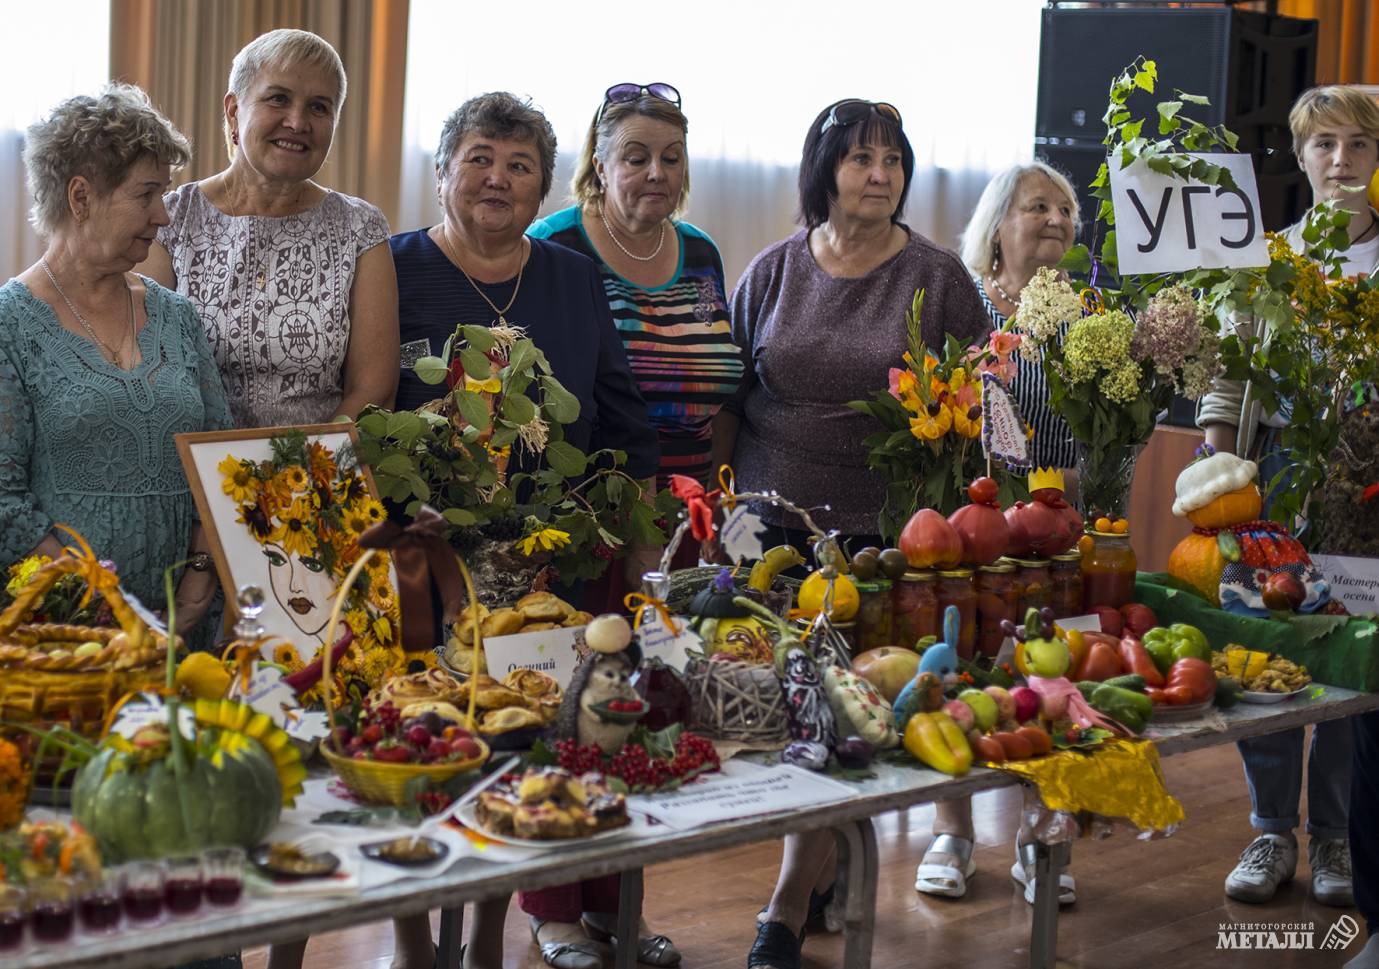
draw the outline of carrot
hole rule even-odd
[[[58,864],[58,870],[63,874],[67,874],[71,872],[72,861],[76,845],[76,839],[72,837],[64,839],[59,855]]]

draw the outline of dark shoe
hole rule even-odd
[[[799,936],[794,935],[783,923],[775,921],[758,922],[757,937],[748,955],[747,964],[748,969],[801,969],[801,951],[804,935],[803,929]]]
[[[804,926],[805,932],[819,933],[833,931],[828,925],[828,910],[834,900],[836,892],[836,883],[831,885],[821,893],[811,890],[808,906],[808,912]]]

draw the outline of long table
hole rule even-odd
[[[240,949],[438,908],[442,910],[442,967],[456,966],[462,904],[616,872],[624,873],[619,923],[617,969],[635,966],[635,928],[641,905],[641,872],[649,865],[822,828],[834,829],[839,840],[845,934],[844,969],[870,967],[878,866],[872,816],[1021,782],[1003,771],[978,768],[957,779],[927,769],[877,764],[875,777],[854,783],[855,794],[824,805],[711,824],[685,831],[667,831],[637,840],[575,846],[514,861],[488,862],[463,857],[438,877],[400,881],[349,897],[286,901],[185,921],[170,921],[151,928],[29,952],[6,961],[7,969],[154,969]],[[1242,705],[1209,717],[1177,724],[1151,725],[1149,736],[1166,756],[1379,709],[1379,695],[1325,687],[1278,705]],[[1058,869],[1067,861],[1067,845],[1038,846],[1039,886],[1033,914],[1030,964],[1037,969],[1053,969],[1056,944]]]

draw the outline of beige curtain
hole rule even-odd
[[[1316,77],[1317,84],[1379,84],[1379,6],[1363,0],[1280,0],[1278,13],[1301,18],[1313,18],[1319,20],[1317,70]]]
[[[366,199],[382,209],[393,225],[397,221],[401,158],[404,86],[409,0],[111,0],[111,76],[142,86],[154,101],[193,141],[195,158],[179,177],[184,180],[203,178],[224,168],[227,161],[222,131],[223,99],[232,58],[249,40],[273,28],[292,27],[314,31],[337,47],[348,75],[348,92],[330,157],[317,179],[330,188]]]

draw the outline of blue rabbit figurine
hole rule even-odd
[[[932,644],[922,654],[916,677],[901,690],[892,706],[897,730],[902,736],[909,719],[920,710],[927,691],[920,683],[925,674],[932,674],[944,687],[956,681],[959,670],[956,646],[959,639],[960,623],[960,613],[954,605],[946,608],[943,621],[943,639]]]

